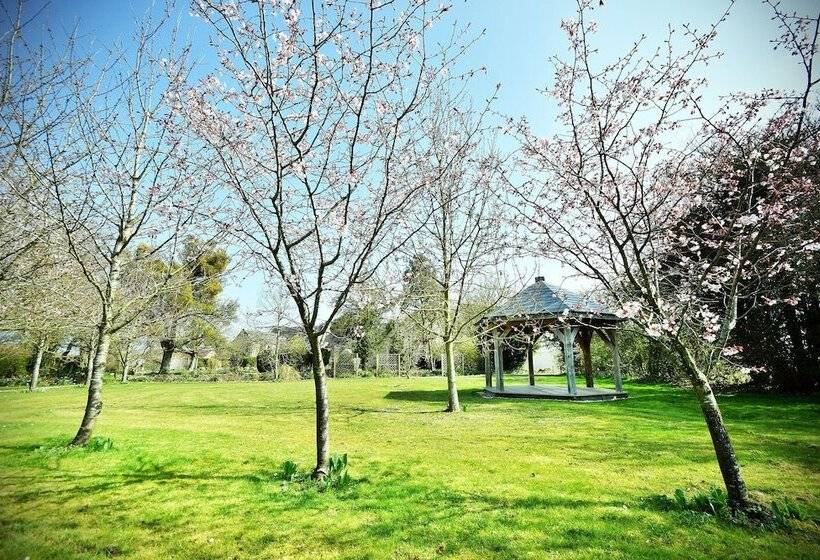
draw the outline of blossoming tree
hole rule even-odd
[[[429,157],[431,147],[424,137],[430,96],[462,77],[453,67],[468,44],[462,29],[442,30],[437,41],[430,40],[430,29],[443,19],[450,7],[421,0],[410,2],[228,2],[197,0],[195,12],[211,25],[221,65],[176,102],[185,106],[190,129],[212,150],[218,169],[214,169],[214,181],[227,186],[230,193],[215,216],[266,272],[283,280],[310,345],[316,400],[316,478],[327,475],[329,452],[329,407],[321,339],[353,289],[371,278],[379,265],[399,248],[413,232],[404,215],[425,184],[437,180],[417,164]]]
[[[798,174],[781,172],[797,159],[817,157],[817,138],[805,134],[804,122],[817,80],[812,74],[820,17],[782,13],[775,3],[772,11],[783,32],[775,44],[787,47],[806,69],[806,87],[798,92],[765,91],[754,95],[734,95],[710,109],[704,98],[704,69],[717,57],[711,47],[721,20],[701,33],[688,26],[683,27],[684,50],[673,48],[674,30],[662,47],[652,50],[640,39],[622,56],[604,64],[592,43],[596,27],[590,20],[591,2],[580,0],[576,17],[561,24],[569,40],[569,59],[553,58],[556,71],[552,93],[558,104],[562,132],[549,139],[539,138],[524,121],[510,122],[521,143],[518,161],[524,177],[509,177],[509,184],[520,199],[521,215],[531,231],[542,235],[544,251],[600,284],[624,315],[679,356],[685,378],[693,388],[707,424],[733,512],[754,517],[763,511],[750,500],[742,472],[709,379],[716,365],[742,349],[726,345],[737,320],[738,301],[759,300],[757,277],[777,274],[787,252],[800,251],[810,256],[817,247],[817,230],[807,230],[800,215],[815,183]],[[697,212],[703,219],[687,220]]]
[[[417,259],[423,255],[432,266],[420,280],[426,280],[430,285],[426,291],[411,293],[419,284],[412,285],[401,306],[407,319],[426,334],[442,341],[444,353],[442,367],[447,379],[448,389],[447,412],[460,412],[455,363],[455,343],[473,334],[475,322],[508,294],[513,274],[508,262],[513,252],[508,240],[509,231],[503,205],[499,203],[498,173],[500,159],[490,141],[483,120],[486,109],[474,109],[466,99],[443,96],[436,100],[434,114],[436,118],[428,124],[427,134],[433,149],[426,164],[431,175],[441,175],[440,179],[425,186],[423,201],[415,206],[409,217],[418,224],[418,232],[409,242],[406,249],[411,258],[411,266],[425,263]]]
[[[25,157],[27,171],[36,178],[42,212],[51,219],[61,234],[63,253],[75,262],[97,301],[89,312],[96,311],[93,360],[85,412],[72,445],[81,446],[88,442],[102,407],[102,382],[113,336],[141,316],[164,291],[173,288],[174,275],[170,268],[156,268],[159,257],[170,261],[176,253],[178,241],[196,225],[192,222],[207,190],[199,179],[196,147],[183,144],[166,100],[169,92],[184,81],[184,66],[171,73],[167,69],[170,47],[162,47],[158,38],[168,19],[146,18],[135,33],[132,53],[112,53],[92,82],[80,82],[66,96],[75,100],[72,118],[45,132]]]

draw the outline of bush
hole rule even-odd
[[[31,354],[32,353],[22,346],[9,344],[2,344],[0,347],[0,378],[4,381],[8,380],[9,384],[21,379],[26,380],[28,376],[27,367]]]

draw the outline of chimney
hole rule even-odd
[[[544,282],[545,280],[544,276],[536,276],[535,278],[535,282]]]

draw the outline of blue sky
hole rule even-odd
[[[561,19],[572,17],[576,3],[570,0],[452,0],[454,17],[478,30],[486,28],[486,35],[470,52],[468,63],[474,66],[487,66],[488,74],[474,85],[474,96],[485,97],[498,82],[502,87],[497,106],[499,112],[513,116],[526,115],[540,133],[548,134],[553,131],[554,105],[537,91],[549,85],[553,73],[547,59],[565,49],[565,39],[559,27]],[[716,46],[725,56],[711,67],[708,76],[712,85],[707,93],[712,99],[736,91],[752,91],[767,87],[789,88],[799,84],[801,77],[798,64],[783,51],[773,51],[769,42],[776,32],[768,7],[757,0],[739,0],[732,9],[731,18],[721,26]],[[649,45],[656,45],[663,41],[669,24],[677,26],[688,21],[701,29],[716,20],[729,4],[718,0],[655,1],[642,0],[606,0],[605,5],[594,10],[600,30],[597,41],[602,61],[621,53],[643,33]],[[38,21],[60,32],[77,26],[87,45],[107,45],[119,39],[127,42],[134,21],[150,9],[159,10],[163,4],[160,0],[51,0],[30,0],[25,7],[30,14],[41,10]],[[201,21],[188,15],[188,2],[177,2],[175,9],[183,36],[191,39],[204,63],[208,64],[207,31]],[[245,312],[256,307],[263,285],[259,274],[245,274],[237,277],[227,289],[227,296],[237,299]],[[553,263],[533,263],[532,267],[557,284],[567,274]],[[782,0],[783,7],[805,13],[816,11],[816,0]]]

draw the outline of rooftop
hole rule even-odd
[[[622,321],[620,317],[590,297],[545,282],[543,276],[538,276],[533,283],[485,315],[484,319],[499,318],[512,318],[524,316],[557,316],[564,315],[613,321]]]

